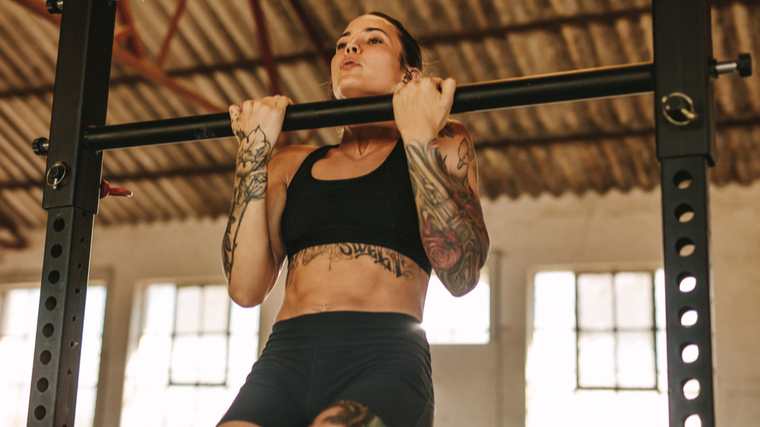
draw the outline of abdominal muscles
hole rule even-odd
[[[277,321],[305,314],[327,311],[350,311],[395,312],[409,314],[421,320],[422,310],[429,277],[414,261],[393,250],[375,245],[352,243],[339,243],[309,247],[295,254],[289,261],[284,302]]]

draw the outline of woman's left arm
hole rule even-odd
[[[394,114],[405,145],[410,173],[418,211],[422,241],[429,259],[438,276],[452,295],[461,296],[473,289],[478,282],[480,270],[485,263],[489,250],[490,242],[483,218],[477,187],[477,164],[473,145],[469,134],[462,124],[448,119],[456,83],[452,80],[422,79],[403,86],[397,86],[394,96]]]

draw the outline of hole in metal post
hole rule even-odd
[[[82,268],[82,264],[80,263],[78,263],[77,268],[81,270]]]
[[[51,361],[52,357],[51,353],[49,351],[45,350],[40,355],[40,362],[44,365],[46,365]]]
[[[55,244],[51,249],[51,256],[54,258],[58,258],[62,253],[62,246],[59,244]]]
[[[50,311],[54,310],[57,304],[57,302],[56,298],[51,296],[45,301],[45,305],[46,309]]]
[[[59,232],[63,230],[65,226],[65,222],[63,219],[59,218],[55,220],[53,224],[53,229],[57,232]]]
[[[50,323],[48,323],[43,326],[42,331],[43,335],[48,338],[49,338],[53,335],[54,331],[54,326]]]
[[[80,237],[80,243],[84,244],[85,240],[84,237]]]
[[[692,176],[688,171],[682,170],[675,173],[673,180],[673,183],[680,189],[685,189],[690,186],[692,182]]]
[[[699,357],[699,347],[695,344],[689,344],[682,348],[682,359],[684,363],[689,364],[694,363]]]
[[[689,238],[685,237],[680,239],[676,243],[676,250],[681,257],[687,257],[693,254],[696,248],[693,242]]]
[[[693,414],[686,419],[684,423],[684,427],[702,427],[701,419],[699,415],[695,414]]]
[[[34,416],[37,420],[41,420],[45,417],[46,413],[46,409],[42,406],[40,405],[35,408],[34,412]]]
[[[73,316],[72,317],[72,322],[76,322],[77,320],[77,316],[75,315]]]
[[[677,206],[675,210],[675,215],[679,222],[683,223],[687,223],[693,219],[695,214],[693,209],[690,205],[686,204],[682,204]]]
[[[68,369],[67,371],[67,375],[70,376],[72,373],[71,369]]]
[[[36,387],[39,392],[44,392],[48,389],[49,385],[49,381],[45,378],[41,378],[37,383]]]
[[[699,395],[700,391],[700,382],[696,379],[689,379],[684,385],[682,389],[684,397],[688,400],[692,400],[696,399]]]
[[[60,278],[60,273],[56,270],[54,270],[50,272],[48,276],[48,280],[50,284],[54,284],[57,283]]]
[[[697,282],[695,277],[690,274],[692,273],[683,273],[679,278],[679,288],[680,292],[684,293],[688,293],[694,290],[696,286]]]
[[[683,327],[689,328],[693,326],[697,323],[698,319],[698,314],[696,310],[688,309],[681,313],[681,323]]]

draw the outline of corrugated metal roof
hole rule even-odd
[[[329,71],[321,59],[330,54],[334,40],[352,18],[375,9],[400,19],[425,44],[428,74],[455,78],[461,84],[648,61],[652,60],[652,20],[649,0],[364,0],[260,0],[283,92],[298,103],[327,99]],[[477,146],[481,193],[487,197],[596,192],[603,193],[611,189],[655,188],[660,180],[653,133],[653,96],[644,95],[460,115],[456,117],[467,125]],[[144,54],[143,64],[224,111],[229,104],[269,94],[269,83],[249,0],[175,0],[121,1],[117,30],[124,52],[137,45]],[[32,11],[42,0],[15,0],[0,3],[0,155],[0,216],[23,228],[44,227],[47,214],[40,208],[45,160],[34,155],[29,144],[35,137],[48,136],[57,50],[58,25],[42,14]],[[135,223],[226,215],[229,208],[236,142],[231,139],[106,152],[103,175],[113,186],[130,188],[137,195],[129,200],[106,199],[102,204],[98,224]],[[749,185],[760,176],[760,78],[722,77],[715,82],[718,164],[711,170],[714,184],[735,182]],[[125,61],[114,58],[107,124],[114,124],[204,114],[210,110],[151,78]],[[715,1],[712,13],[714,56],[719,59],[735,59],[741,51],[760,59],[760,1]],[[320,145],[338,142],[335,129],[295,132],[293,142]],[[163,64],[155,65],[178,7],[183,11]],[[135,33],[128,32],[131,15]]]

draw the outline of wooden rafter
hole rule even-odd
[[[267,29],[261,6],[259,0],[250,0],[254,20],[259,41],[259,46],[268,76],[270,85],[270,93],[273,95],[282,93],[279,82],[280,81],[279,74],[273,57]]]
[[[127,29],[129,37],[127,39],[127,44],[128,50],[138,58],[143,59],[145,58],[145,50],[142,42],[140,39],[135,26],[133,16],[128,1],[117,1],[117,18],[119,23]]]
[[[156,67],[163,68],[163,64],[168,54],[169,48],[177,30],[179,21],[186,8],[187,0],[180,0],[174,13],[171,20],[165,36],[163,40],[158,54],[154,63]]]
[[[113,54],[113,59],[136,70],[145,79],[158,85],[166,87],[184,98],[212,113],[223,112],[227,109],[217,105],[168,76],[159,68],[149,63],[145,58],[141,58],[133,53],[123,49],[118,42],[114,39]],[[32,0],[12,0],[20,5],[51,22],[60,25],[61,20],[60,16],[49,14],[43,2]],[[123,1],[118,4],[124,3]]]
[[[259,0],[250,0],[254,20],[259,41],[259,45],[261,53],[269,79],[270,87],[270,94],[274,95],[283,94],[280,84],[280,78],[272,52],[267,29],[261,6]],[[280,137],[275,145],[275,150],[291,144],[291,139],[289,134],[285,131]]]

